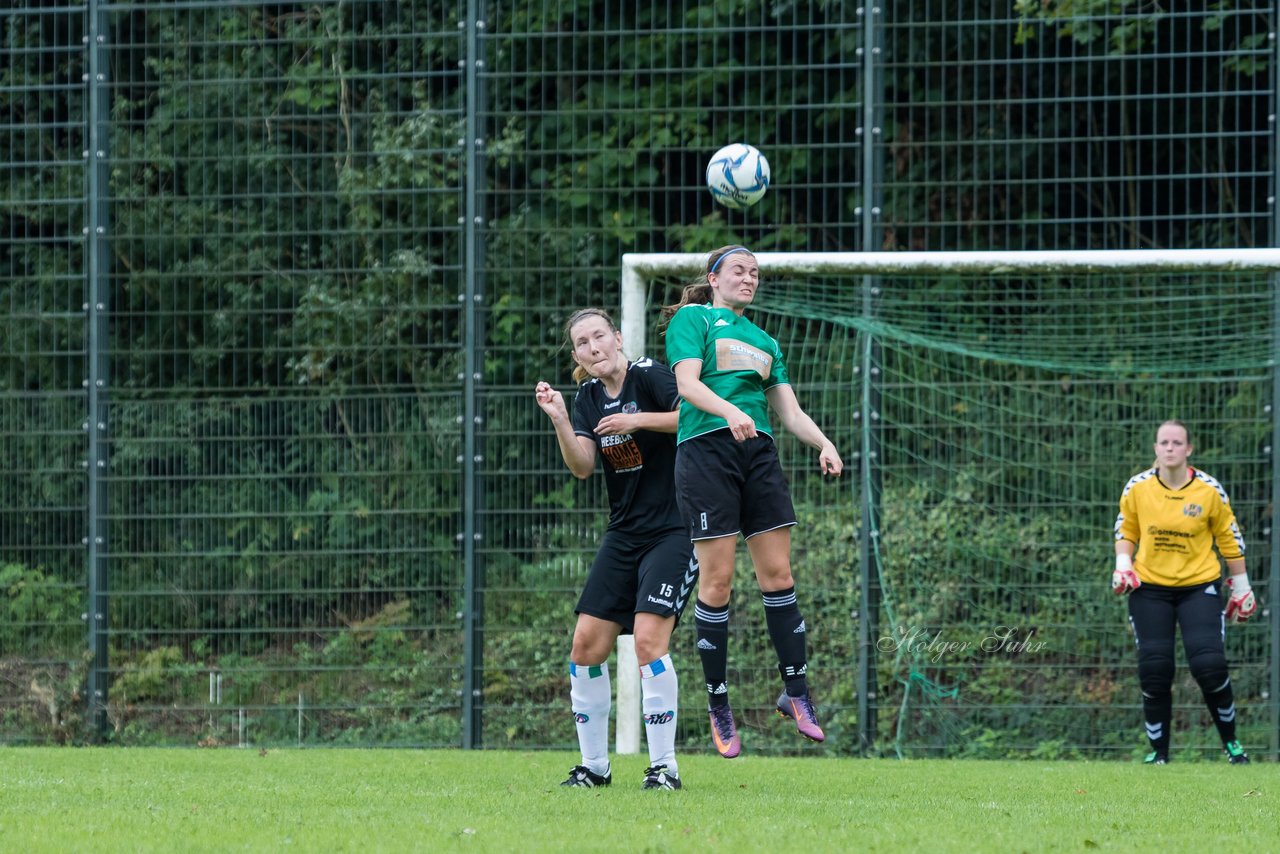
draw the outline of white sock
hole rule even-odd
[[[678,769],[675,757],[675,744],[677,728],[677,715],[678,679],[670,655],[666,654],[653,662],[640,667],[643,716],[651,766],[665,765],[672,775],[678,776]]]
[[[612,696],[607,662],[597,665],[583,666],[570,663],[571,708],[575,717],[577,733],[584,766],[594,773],[605,776],[610,770],[608,754],[609,728],[609,718]]]

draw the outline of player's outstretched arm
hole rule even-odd
[[[582,479],[588,478],[595,469],[596,447],[593,440],[575,434],[562,394],[545,381],[540,381],[535,388],[535,398],[539,406],[552,422],[562,456],[566,465],[575,477]]]
[[[802,441],[819,451],[819,466],[823,474],[838,476],[843,471],[843,462],[834,445],[799,404],[792,387],[788,383],[771,387],[766,392],[766,397],[785,428]]]

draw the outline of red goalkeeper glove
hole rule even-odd
[[[1124,595],[1141,586],[1141,582],[1136,572],[1133,568],[1131,556],[1119,552],[1116,556],[1116,565],[1112,577],[1112,590],[1117,595]]]
[[[1233,623],[1243,623],[1253,616],[1257,608],[1256,600],[1246,573],[1229,576],[1226,583],[1229,596],[1225,611],[1226,619]]]

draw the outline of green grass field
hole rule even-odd
[[[557,786],[578,756],[562,752],[52,748],[0,748],[0,849],[7,851],[653,851],[993,851],[1268,851],[1280,848],[1280,764],[1259,762],[1244,767],[1209,761],[1153,767],[1117,762],[893,760],[687,756],[681,759],[683,791],[640,791],[645,761],[641,756],[615,757],[612,788],[574,791]]]

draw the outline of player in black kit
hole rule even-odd
[[[612,696],[607,661],[620,633],[633,633],[640,667],[643,714],[650,760],[643,785],[645,789],[679,789],[681,785],[675,756],[678,680],[668,649],[672,631],[696,581],[698,571],[687,529],[675,506],[674,481],[678,395],[674,376],[667,366],[643,358],[630,363],[622,350],[622,336],[606,311],[592,308],[576,311],[565,324],[575,363],[574,379],[581,383],[570,416],[561,394],[544,380],[536,384],[536,401],[552,421],[563,458],[573,475],[584,480],[594,472],[597,453],[602,459],[611,510],[608,525],[579,600],[570,661],[571,704],[583,759],[562,785],[585,787],[609,785],[608,724]]]

